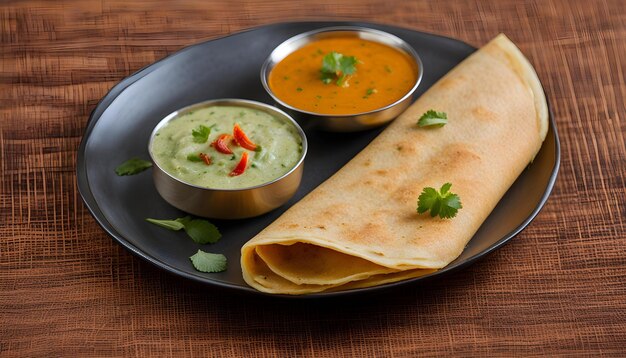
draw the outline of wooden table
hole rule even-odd
[[[349,356],[512,355],[526,356],[552,354],[626,355],[626,110],[626,6],[624,1],[386,1],[257,1],[34,1],[5,1],[0,8],[0,164],[2,170],[0,196],[0,356],[234,356],[304,356],[327,357]],[[439,280],[382,295],[335,301],[299,302],[249,297],[180,280],[137,259],[111,240],[91,217],[77,192],[75,177],[76,151],[91,110],[113,85],[140,68],[188,45],[266,23],[305,19],[374,21],[454,37],[479,46],[501,31],[509,35],[533,62],[552,104],[562,142],[561,170],[552,196],[535,221],[508,245],[470,268]]]

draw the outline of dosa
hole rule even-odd
[[[544,93],[534,69],[516,46],[505,36],[501,34],[460,63],[427,91],[372,142],[340,170],[301,200],[243,246],[241,261],[244,279],[251,286],[262,292],[284,294],[302,294],[350,289],[378,285],[416,277],[443,268],[459,256],[466,245],[511,185],[539,151],[548,129],[548,111]],[[451,191],[459,195],[463,206],[454,218],[444,219],[416,212],[418,196],[424,187],[438,188],[446,182],[452,183]],[[441,128],[420,128],[416,124],[421,115],[430,109],[447,113],[448,123]]]

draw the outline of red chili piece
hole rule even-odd
[[[230,136],[229,134],[221,134],[212,144],[212,145],[217,151],[222,153],[225,154],[233,154],[232,150],[227,146],[227,139],[231,137]]]
[[[237,176],[243,174],[246,169],[248,160],[248,152],[243,152],[241,159],[235,168],[231,171],[230,176]]]
[[[233,136],[235,140],[236,143],[240,146],[246,149],[253,151],[255,151],[257,147],[257,145],[251,141],[243,131],[238,124],[235,124],[234,127],[233,132]]]
[[[203,161],[206,165],[210,165],[211,164],[211,160],[210,156],[204,153],[200,153],[199,156]]]

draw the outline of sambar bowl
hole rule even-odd
[[[260,76],[263,86],[279,107],[300,121],[311,127],[327,131],[338,132],[354,132],[380,126],[392,120],[404,111],[411,104],[413,94],[420,84],[423,74],[423,67],[422,62],[418,54],[408,43],[396,36],[382,31],[364,27],[350,26],[337,26],[318,29],[300,34],[289,38],[274,49],[262,65]],[[289,103],[275,93],[270,86],[270,73],[284,59],[295,51],[317,40],[342,38],[343,37],[352,37],[386,45],[403,53],[411,60],[415,76],[415,81],[407,92],[392,103],[370,110],[347,114],[328,114],[300,108]]]

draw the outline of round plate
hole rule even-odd
[[[212,245],[197,245],[182,232],[172,232],[146,222],[145,218],[171,219],[187,215],[168,204],[158,195],[149,170],[134,176],[118,177],[113,170],[122,162],[134,156],[148,158],[148,140],[153,127],[170,112],[195,103],[216,98],[241,98],[273,103],[260,84],[259,73],[262,63],[274,48],[288,38],[303,32],[327,26],[365,26],[389,32],[407,41],[421,56],[424,67],[424,78],[415,94],[416,98],[476,49],[460,41],[406,29],[375,24],[348,22],[299,22],[269,25],[188,47],[141,70],[117,84],[100,102],[91,115],[79,148],[77,160],[77,178],[79,191],[89,210],[105,231],[132,253],[165,270],[180,276],[205,283],[260,294],[245,284],[242,278],[240,263],[240,247],[297,201],[338,170],[369,143],[383,128],[357,133],[324,133],[305,129],[309,142],[309,152],[305,161],[303,181],[294,198],[281,208],[257,218],[232,221],[212,220],[223,234],[222,240]],[[310,295],[304,297],[334,296],[378,290],[435,277],[467,265],[500,247],[527,226],[543,206],[554,184],[559,166],[560,150],[554,120],[550,114],[550,129],[539,153],[533,162],[519,177],[468,244],[461,256],[445,268],[432,274],[409,280],[375,287]],[[226,272],[210,274],[197,272],[188,258],[200,248],[206,251],[227,255],[229,266]]]

